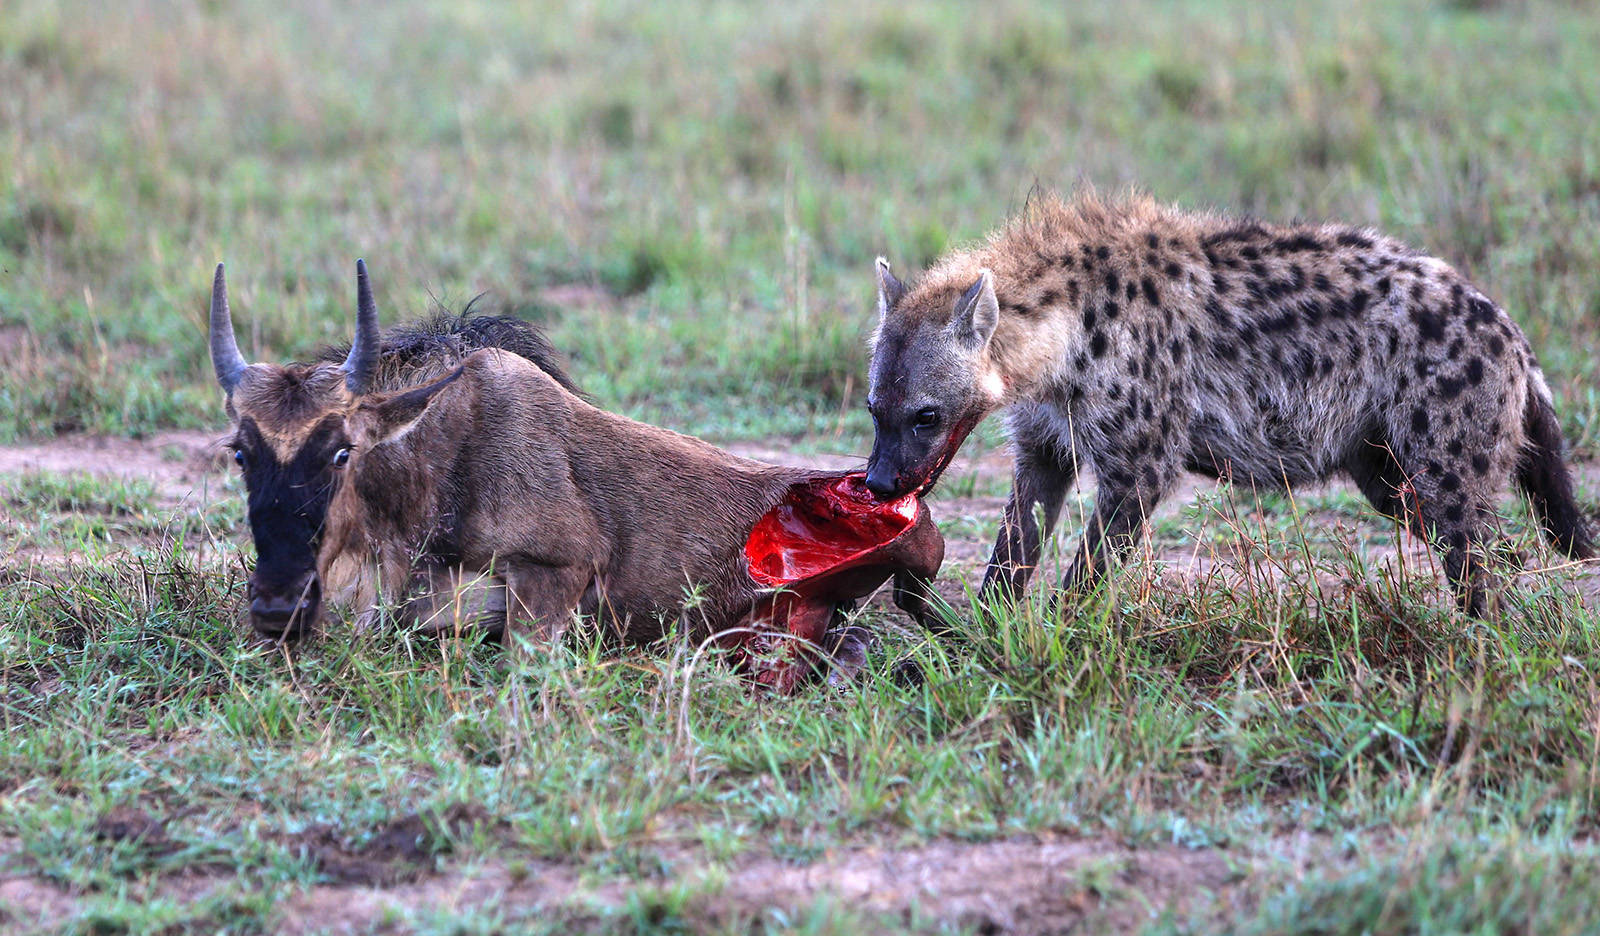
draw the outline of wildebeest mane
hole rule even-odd
[[[566,372],[559,355],[538,326],[513,316],[488,314],[476,311],[481,295],[472,300],[458,313],[443,309],[421,319],[394,325],[383,333],[379,359],[371,387],[380,391],[402,389],[443,376],[474,351],[489,348],[503,349],[527,359],[575,395],[583,395]],[[340,362],[349,354],[349,343],[326,346],[315,358],[321,362]]]

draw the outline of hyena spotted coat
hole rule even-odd
[[[1525,337],[1508,315],[1448,264],[1372,231],[1330,224],[1276,225],[1183,211],[1137,197],[1112,201],[1085,194],[1071,201],[1042,197],[980,247],[952,252],[907,287],[878,260],[879,312],[868,396],[876,431],[867,484],[881,497],[931,485],[969,431],[989,413],[1005,407],[1016,450],[1014,485],[982,593],[1012,599],[1025,587],[1080,464],[1091,466],[1099,484],[1094,511],[1063,587],[1087,584],[1107,558],[1125,551],[1182,469],[1276,489],[1347,473],[1380,512],[1417,522],[1443,552],[1445,569],[1468,612],[1483,614],[1487,589],[1472,552],[1489,531],[1496,496],[1515,475],[1555,545],[1574,558],[1594,552],[1574,500],[1550,393]]]

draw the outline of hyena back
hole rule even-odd
[[[1346,472],[1379,511],[1416,524],[1438,547],[1466,611],[1483,614],[1487,588],[1472,556],[1494,522],[1493,500],[1514,474],[1554,543],[1570,556],[1589,558],[1593,551],[1574,500],[1549,390],[1519,327],[1448,264],[1371,231],[1335,225],[1274,225],[1182,211],[1139,198],[1110,202],[1083,195],[1069,203],[1046,196],[977,248],[952,252],[908,287],[878,262],[880,322],[874,341],[869,401],[877,429],[867,482],[883,497],[931,485],[970,429],[995,409],[1006,408],[1016,451],[1014,487],[982,592],[1011,599],[1026,585],[1081,462],[1092,467],[1099,484],[1094,511],[1064,586],[1087,584],[1107,558],[1125,551],[1182,469],[1278,489]]]

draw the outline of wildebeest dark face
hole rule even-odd
[[[336,410],[308,423],[286,424],[279,413],[250,408],[240,414],[237,429],[229,443],[246,485],[249,524],[257,553],[257,562],[249,582],[250,618],[257,633],[271,639],[300,637],[316,623],[321,605],[321,585],[317,573],[317,557],[330,500],[351,454],[341,413]],[[317,383],[313,374],[308,382],[286,368],[273,368],[260,375],[264,383]]]
[[[228,443],[241,470],[247,491],[248,517],[257,554],[257,564],[249,580],[250,618],[256,633],[269,639],[296,638],[313,628],[321,612],[322,586],[317,573],[317,555],[331,499],[352,452],[344,418],[366,387],[377,352],[376,314],[364,264],[358,261],[358,326],[350,354],[343,364],[288,365],[246,364],[235,343],[222,265],[216,269],[210,318],[212,360],[236,431]]]

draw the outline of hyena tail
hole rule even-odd
[[[1593,558],[1595,554],[1593,543],[1575,501],[1573,480],[1562,457],[1563,439],[1559,423],[1549,398],[1536,387],[1529,387],[1524,418],[1526,445],[1517,466],[1517,481],[1529,497],[1537,517],[1552,543],[1570,557],[1581,559]]]

